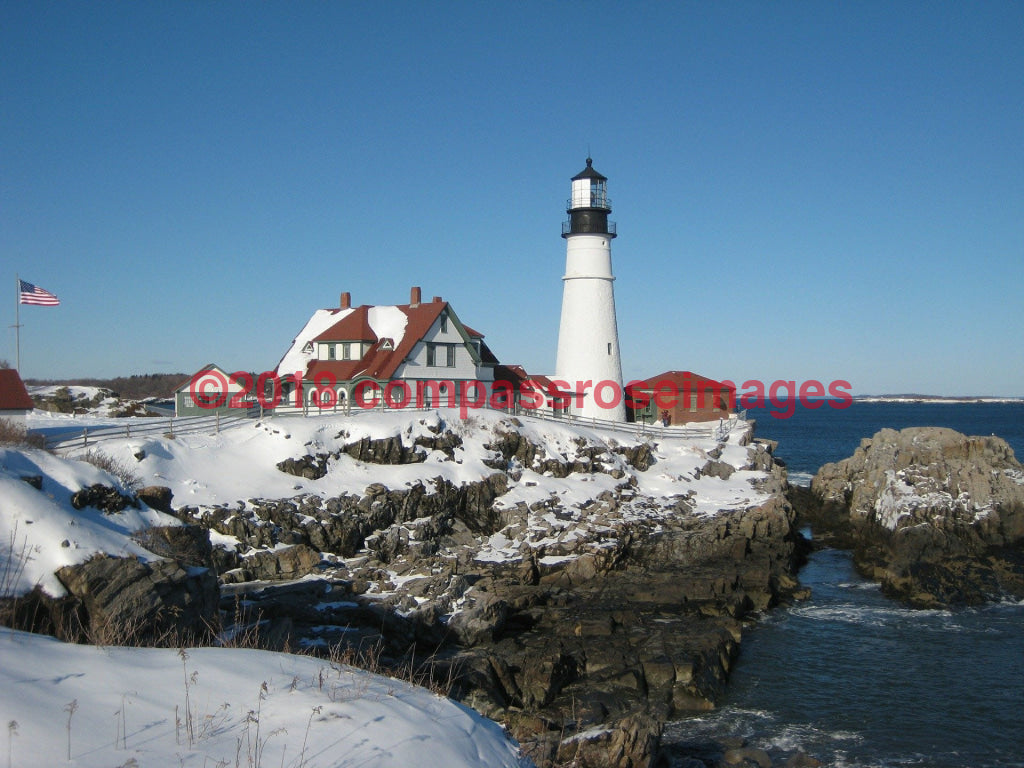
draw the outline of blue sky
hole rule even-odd
[[[449,300],[463,321],[483,332],[499,359],[545,373],[554,369],[565,245],[559,234],[570,181],[590,152],[608,183],[619,234],[613,245],[620,341],[627,379],[680,368],[731,380],[848,380],[854,392],[1024,395],[1024,2],[547,3],[242,3],[230,2],[54,3],[0,2],[0,259],[10,292],[0,311],[6,334],[0,356],[14,362],[14,273],[59,295],[59,308],[22,307],[22,374],[27,377],[105,376],[192,370],[207,362],[258,372],[273,367],[313,310],[337,305],[339,291],[351,291],[355,303],[406,303],[411,284]]]

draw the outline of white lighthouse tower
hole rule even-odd
[[[566,267],[563,278],[563,296],[556,363],[556,378],[569,383],[572,390],[583,393],[582,409],[572,409],[583,416],[625,422],[625,407],[623,401],[621,365],[614,298],[611,259],[611,241],[616,235],[615,224],[607,220],[612,205],[607,195],[607,178],[592,168],[592,159],[587,157],[585,169],[572,178],[572,193],[567,205],[568,221],[564,222],[562,235],[567,244]]]

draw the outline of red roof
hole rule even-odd
[[[370,306],[365,304],[355,309],[315,338],[312,341],[378,341],[370,326],[368,318]]]
[[[641,390],[653,390],[660,384],[667,383],[672,385],[677,391],[681,391],[685,388],[691,391],[697,386],[707,385],[713,388],[721,388],[728,391],[735,391],[735,387],[688,371],[667,371],[642,381],[639,386],[634,385],[634,388]]]
[[[35,407],[34,403],[28,393],[16,369],[0,369],[0,410],[30,410]]]
[[[422,339],[443,311],[449,306],[444,301],[396,306],[409,318],[402,339],[394,349],[382,349],[383,339],[378,339],[369,326],[367,317],[370,306],[361,306],[326,331],[316,337],[315,341],[333,341],[358,340],[374,342],[363,358],[355,360],[311,360],[307,367],[306,378],[310,379],[320,372],[329,372],[338,381],[350,380],[363,376],[381,380],[390,380],[399,366],[411,353],[416,344]],[[364,323],[368,335],[362,336],[345,334],[360,333]],[[355,318],[349,325],[350,318]]]

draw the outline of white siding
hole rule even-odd
[[[615,382],[621,394],[622,376],[613,288],[610,241],[606,236],[598,234],[577,234],[567,238],[566,272],[563,278],[563,297],[556,364],[556,378],[575,386],[576,382],[590,382],[580,415],[619,421],[625,421],[625,409],[621,396],[616,407],[606,407],[598,403],[593,394],[598,382]],[[605,404],[613,399],[612,388],[604,388],[601,399]]]

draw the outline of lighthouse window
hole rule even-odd
[[[607,345],[607,351],[610,356],[612,353],[612,345],[613,344],[609,343]]]

